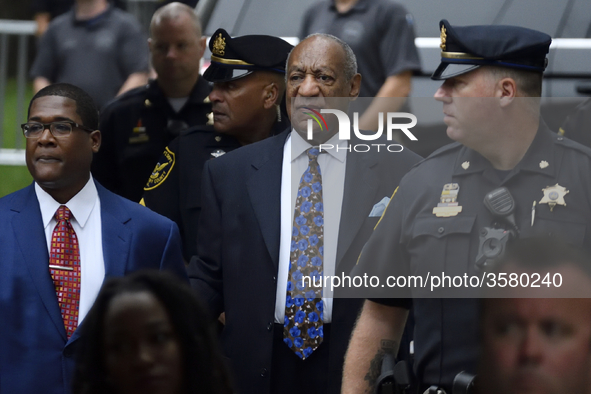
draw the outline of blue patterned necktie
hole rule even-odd
[[[307,152],[309,164],[300,181],[295,207],[292,236],[284,322],[284,342],[299,358],[306,359],[323,342],[323,312],[322,289],[323,267],[323,226],[324,222],[323,213],[323,197],[321,172],[317,159],[320,152],[317,148],[309,148]]]

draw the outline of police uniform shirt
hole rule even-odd
[[[591,251],[591,178],[591,150],[552,132],[542,123],[523,160],[512,170],[502,175],[480,154],[457,143],[441,148],[414,168],[405,176],[375,231],[363,250],[359,263],[351,275],[378,274],[383,278],[389,275],[442,275],[478,275],[475,265],[481,229],[492,225],[493,217],[482,202],[487,193],[504,185],[513,196],[516,205],[514,213],[521,238],[542,234],[563,238],[568,242]],[[389,293],[385,298],[396,294],[399,298],[371,299],[380,303],[408,308],[412,302],[416,324],[415,333],[415,372],[422,385],[439,385],[450,388],[456,374],[462,371],[475,373],[477,358],[477,335],[478,301],[474,299],[437,298],[437,292],[430,293],[429,289],[412,288],[401,293]],[[462,210],[453,217],[438,217],[432,212],[440,201],[444,184],[459,184],[457,201]],[[556,185],[569,191],[558,189],[566,205],[557,205],[551,210],[549,204],[541,203],[545,195],[543,189]],[[535,200],[535,215],[531,210]]]
[[[234,137],[214,132],[212,126],[198,126],[181,135],[170,143],[155,166],[144,188],[142,203],[152,210],[174,221],[179,227],[183,244],[183,255],[188,262],[192,255],[196,255],[197,228],[199,215],[201,211],[201,183],[203,168],[206,162],[221,156],[241,146]]]
[[[131,90],[109,103],[101,114],[100,123],[102,142],[101,148],[93,160],[92,171],[96,180],[108,189],[133,201],[140,201],[143,192],[143,188],[165,147],[176,137],[190,127],[204,125],[209,121],[207,116],[211,111],[211,104],[206,100],[211,90],[207,81],[200,77],[192,91],[188,100],[179,112],[174,111],[156,81],[151,81],[148,85]]]

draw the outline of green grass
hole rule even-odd
[[[32,84],[28,85],[25,91],[25,97],[23,115],[23,119],[16,119],[17,96],[15,79],[10,79],[7,84],[5,98],[4,116],[0,123],[0,131],[2,144],[1,148],[8,148],[12,149],[17,148],[16,144],[17,136],[22,136],[19,125],[25,121],[27,105],[32,97]],[[0,197],[4,196],[28,185],[33,180],[25,166],[0,166]],[[24,137],[22,137],[19,148],[24,148]]]
[[[32,178],[25,166],[0,166],[0,197],[4,196],[22,188],[28,185],[32,182]]]
[[[23,105],[24,106],[23,110],[22,119],[16,119],[17,115],[17,88],[15,79],[9,79],[7,84],[5,96],[4,118],[0,125],[2,128],[0,131],[2,144],[1,148],[24,148],[24,137],[21,138],[22,134],[20,128],[20,124],[26,121],[26,112],[29,102],[33,95],[32,90],[32,84],[28,84],[25,90],[25,99]],[[20,140],[19,146],[16,146],[17,136]]]

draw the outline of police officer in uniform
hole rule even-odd
[[[205,126],[194,127],[171,142],[156,165],[144,189],[144,195],[141,203],[176,222],[181,230],[185,259],[189,260],[191,256],[196,254],[197,225],[201,207],[201,176],[205,162],[220,156],[243,145],[255,142],[285,130],[288,126],[288,119],[285,113],[283,99],[285,88],[285,63],[292,46],[280,38],[262,35],[251,35],[233,38],[223,29],[217,29],[209,43],[212,54],[211,64],[202,77],[215,84],[210,96],[213,112],[213,127]]]
[[[108,189],[133,201],[140,201],[143,191],[143,187],[162,151],[172,140],[191,126],[204,125],[208,122],[208,115],[211,111],[208,95],[211,89],[208,83],[199,74],[199,64],[205,49],[205,39],[201,34],[201,23],[192,8],[178,2],[169,4],[156,11],[151,21],[149,45],[154,69],[158,75],[157,79],[151,81],[144,87],[136,88],[119,97],[107,105],[100,116],[100,127],[103,137],[103,145],[93,161],[92,171],[95,178]]]
[[[457,142],[440,149],[412,169],[403,180],[362,253],[358,264],[350,275],[378,275],[384,285],[388,276],[450,276],[479,275],[487,270],[490,262],[483,252],[500,253],[512,238],[525,238],[540,234],[558,238],[591,251],[591,150],[550,131],[539,117],[539,98],[541,94],[542,76],[551,39],[544,33],[514,26],[477,26],[453,27],[445,20],[440,22],[441,40],[441,63],[431,78],[444,81],[434,96],[442,105],[448,136]],[[368,294],[349,346],[345,364],[343,393],[365,392],[379,374],[380,360],[384,353],[395,352],[411,305],[415,320],[415,371],[421,393],[450,392],[456,375],[461,372],[476,373],[478,300],[473,298],[445,298],[467,294],[449,286],[433,290],[411,285]],[[507,210],[497,211],[499,197]],[[493,202],[488,208],[484,202],[485,196],[491,192],[486,201]],[[495,285],[494,278],[487,281],[487,285]]]

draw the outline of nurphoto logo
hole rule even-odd
[[[307,122],[307,139],[310,141],[314,139],[313,134],[314,121],[316,122],[322,131],[329,129],[327,123],[322,114],[333,114],[338,118],[339,140],[351,140],[351,123],[348,114],[338,109],[321,109],[318,111],[308,107],[302,107],[309,112],[303,112],[310,117]],[[401,130],[410,140],[417,141],[417,139],[409,130],[417,124],[417,120],[416,116],[410,113],[402,112],[388,112],[386,115],[386,138],[389,142],[393,140],[393,130]],[[358,139],[365,141],[374,141],[380,138],[384,132],[384,114],[380,112],[378,116],[378,130],[373,134],[365,134],[360,132],[359,127],[359,116],[358,112],[353,112],[353,132]],[[399,144],[354,144],[347,147],[349,151],[353,150],[356,152],[367,152],[375,148],[379,153],[381,146],[390,152],[399,152],[403,150],[403,146]],[[340,149],[332,144],[319,144],[319,150]],[[398,123],[402,119],[406,119],[411,121],[406,123]]]

